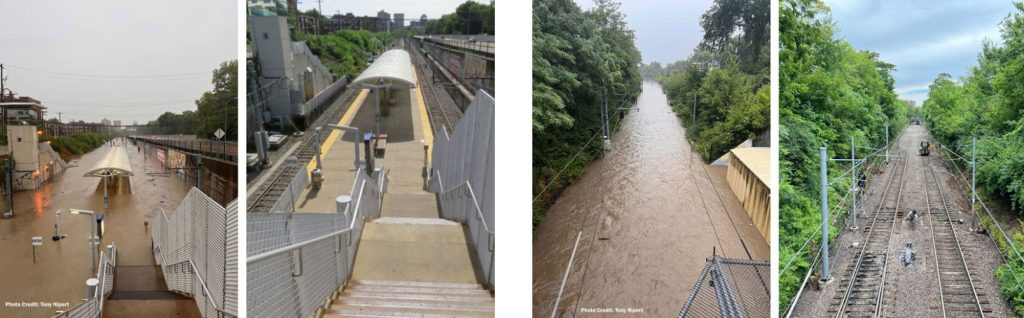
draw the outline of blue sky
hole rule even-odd
[[[831,9],[832,17],[837,26],[837,36],[850,42],[855,48],[879,52],[882,60],[894,64],[897,70],[894,74],[896,90],[901,99],[916,100],[919,106],[927,98],[928,86],[941,73],[948,73],[958,77],[966,73],[970,66],[975,65],[984,39],[1000,44],[1000,22],[1015,9],[1010,1],[969,0],[965,1],[932,1],[824,0]]]
[[[671,63],[689,56],[702,39],[703,31],[699,24],[699,17],[710,8],[712,0],[627,0],[622,2],[621,11],[625,14],[629,26],[636,31],[636,44],[641,52],[644,64],[657,61],[663,64]],[[593,0],[574,0],[579,6],[585,10],[593,7]]]

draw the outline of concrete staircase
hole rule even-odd
[[[479,284],[464,227],[459,223],[439,218],[437,203],[433,193],[386,193],[382,203],[381,217],[365,224],[355,262],[352,279],[341,290],[323,317],[494,317],[494,300],[489,290]]]

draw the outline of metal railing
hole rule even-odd
[[[388,178],[387,170],[380,170],[370,177],[361,169],[356,171],[356,178],[348,203],[339,203],[337,213],[251,213],[247,214],[247,299],[247,311],[249,317],[309,317],[318,312],[335,291],[348,281],[351,275],[359,242],[365,219],[378,218]]]
[[[117,252],[116,247],[113,243],[100,253],[99,264],[95,277],[99,282],[96,289],[97,293],[95,296],[86,298],[83,302],[73,307],[66,311],[56,314],[53,318],[99,318],[101,315],[105,298],[111,293],[113,286],[113,277],[116,264],[116,258]]]
[[[723,258],[719,256],[713,256],[708,258],[699,278],[689,295],[678,317],[770,317],[770,263],[766,261],[757,261],[730,259]]]
[[[229,227],[237,227],[237,204],[228,204],[231,209],[223,207],[196,188],[192,188],[170,217],[161,209],[153,228],[152,236],[154,255],[163,272],[168,290],[192,295],[203,317],[237,317],[237,304],[229,304],[224,300],[237,301],[237,284],[234,289],[228,287],[229,275],[237,275],[237,263],[228,259],[227,255],[237,255],[237,240],[231,240],[228,235]]]
[[[233,162],[238,160],[238,147],[237,142],[231,141],[219,141],[203,139],[162,139],[139,136],[131,136],[129,138],[164,147],[190,153],[197,153],[211,158],[215,158]]]
[[[442,217],[467,223],[476,251],[477,259],[485,272],[490,287],[494,287],[494,203],[494,98],[484,91],[480,90],[457,125],[454,135],[449,137],[445,130],[441,130],[442,135],[435,141],[432,156],[430,177],[428,181],[428,190],[437,194],[441,209]],[[446,189],[445,184],[456,186]]]

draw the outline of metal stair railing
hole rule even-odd
[[[443,129],[434,143],[427,183],[428,191],[436,194],[441,208],[441,213],[444,218],[458,220],[467,224],[476,250],[477,259],[483,268],[490,288],[494,289],[494,203],[494,98],[485,91],[478,90],[472,102],[459,122],[452,137]],[[456,185],[446,189],[445,184]]]
[[[383,194],[386,188],[388,171],[382,170],[369,177],[359,168],[347,205],[342,205],[336,213],[251,213],[247,215],[248,256],[246,260],[248,285],[247,298],[248,317],[309,317],[320,312],[328,299],[350,279],[365,220],[379,217]]]
[[[494,286],[494,268],[495,236],[491,226],[486,222],[471,184],[465,181],[451,188],[444,189],[439,173],[434,171],[436,177],[432,178],[432,190],[436,189],[437,197],[441,207],[441,216],[446,219],[455,220],[466,224],[479,262],[484,271],[489,286]]]
[[[163,273],[168,290],[192,296],[203,317],[237,317],[237,306],[226,302],[227,295],[238,293],[227,288],[228,275],[230,262],[227,258],[228,253],[237,249],[237,245],[228,245],[228,226],[238,226],[228,220],[236,220],[237,206],[232,203],[233,210],[221,206],[198,189],[192,188],[170,217],[161,209],[151,236],[154,256]]]
[[[112,242],[105,251],[101,251],[99,261],[100,266],[98,267],[95,278],[99,281],[97,288],[97,294],[93,297],[87,298],[82,302],[66,311],[57,313],[53,318],[99,318],[102,314],[103,304],[106,297],[111,293],[113,285],[113,277],[116,264],[116,246]]]

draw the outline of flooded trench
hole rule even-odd
[[[0,255],[0,281],[6,288],[0,289],[0,317],[48,317],[58,310],[64,310],[80,303],[85,294],[85,280],[95,274],[90,264],[92,258],[87,239],[90,228],[88,216],[67,213],[70,208],[89,210],[105,213],[105,232],[100,245],[116,244],[118,251],[117,266],[155,265],[149,235],[161,208],[170,216],[191,186],[173,174],[146,174],[161,171],[152,150],[145,161],[138,146],[128,144],[127,152],[135,176],[130,178],[132,193],[111,193],[108,210],[103,208],[103,193],[99,178],[82,176],[112,147],[125,147],[120,141],[113,145],[108,143],[68,163],[68,169],[34,191],[14,192],[15,218],[0,219]],[[59,303],[54,307],[16,308],[5,306],[4,302],[46,302]],[[60,217],[60,231],[68,237],[59,241],[52,241],[57,210],[63,211]],[[30,242],[31,236],[43,236],[43,245],[36,247],[36,259],[34,264]]]
[[[677,315],[699,276],[706,260],[713,252],[731,258],[748,259],[747,249],[754,260],[768,260],[770,250],[725,181],[725,166],[705,166],[687,144],[684,130],[657,83],[645,82],[635,110],[629,112],[618,132],[612,137],[613,149],[605,156],[594,161],[576,183],[565,190],[540,225],[533,247],[534,254],[534,316],[551,316],[578,233],[581,239],[558,309],[558,317],[587,316],[592,310],[615,308],[639,311],[627,315],[660,317]]]

